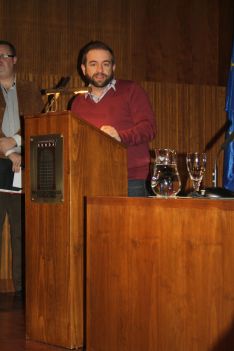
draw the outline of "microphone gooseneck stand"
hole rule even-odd
[[[205,197],[216,198],[234,198],[234,192],[231,191],[225,188],[217,186],[218,182],[218,165],[217,165],[219,157],[221,153],[225,148],[228,144],[234,140],[234,132],[232,132],[219,149],[215,159],[214,166],[212,174],[212,183],[213,187],[207,188],[205,190]]]

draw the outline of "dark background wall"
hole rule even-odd
[[[18,69],[22,72],[30,72],[34,74],[49,74],[72,75],[76,73],[76,61],[79,48],[91,39],[102,39],[115,49],[117,60],[118,76],[124,78],[135,79],[139,81],[152,81],[200,84],[225,85],[230,57],[233,32],[234,4],[233,0],[117,0],[46,0],[0,0],[0,37],[10,40],[17,46],[19,59]]]

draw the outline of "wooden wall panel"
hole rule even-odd
[[[146,50],[149,56],[147,74],[147,80],[171,81],[193,83],[205,83],[216,84],[218,64],[218,31],[219,25],[217,1],[210,2],[190,1],[155,2],[151,0],[151,6],[149,6],[150,26]]]
[[[201,152],[205,150],[207,145],[210,144],[207,151],[208,158],[206,174],[204,178],[204,186],[212,186],[212,172],[215,158],[220,147],[224,140],[224,133],[216,138],[217,133],[221,130],[226,121],[226,112],[224,111],[225,101],[225,88],[221,87],[182,84],[142,82],[142,85],[148,93],[155,112],[155,118],[157,126],[157,135],[154,141],[150,143],[151,149],[158,147],[171,148],[177,150],[179,168],[183,181],[183,186],[186,187],[187,176],[187,172],[185,162],[185,156],[187,152]],[[219,183],[221,186],[222,178],[222,172],[223,154],[221,154],[218,160],[219,178]],[[187,186],[192,186],[189,181]]]
[[[22,0],[18,2],[11,0],[0,0],[0,37],[12,41],[17,47],[19,59],[18,68],[20,72],[30,72],[34,74],[49,74],[74,75],[76,71],[76,62],[79,49],[87,42],[94,39],[104,40],[115,49],[117,61],[117,73],[118,77],[143,81],[162,81],[182,83],[225,85],[229,66],[233,32],[234,4],[232,0],[189,0],[173,0],[169,1],[151,0],[89,0],[85,2],[76,0],[50,0],[46,1],[34,0]]]

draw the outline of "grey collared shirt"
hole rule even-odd
[[[105,88],[100,96],[95,96],[97,95],[92,94],[92,92],[87,93],[85,96],[85,97],[90,96],[91,99],[96,103],[98,103],[106,94],[110,89],[116,90],[115,83],[116,85],[116,81],[117,80],[113,79],[112,80]]]
[[[3,118],[2,127],[2,131],[6,137],[12,137],[19,132],[20,128],[20,119],[19,114],[18,103],[16,87],[16,83],[15,82],[11,88],[7,90],[2,86],[1,87],[6,104],[6,105]],[[21,151],[21,147],[15,147],[13,152],[17,152],[20,153]]]

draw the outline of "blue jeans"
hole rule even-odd
[[[147,197],[149,194],[147,189],[146,180],[141,180],[136,179],[138,180],[128,180],[128,196],[131,197]]]

